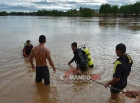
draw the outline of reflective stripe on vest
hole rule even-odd
[[[132,63],[132,59],[131,59],[130,55],[127,55],[128,59],[129,59],[129,63]]]
[[[120,61],[116,61],[114,65],[114,72],[115,74],[116,70],[117,65],[122,64]]]

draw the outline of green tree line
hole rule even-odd
[[[111,14],[115,15],[119,14],[120,15],[121,14],[126,16],[131,15],[136,15],[136,16],[140,15],[140,2],[136,2],[135,4],[124,5],[119,8],[117,5],[112,6],[109,4],[103,4],[101,5],[99,10],[100,14],[105,14],[103,15]]]
[[[5,11],[1,11],[0,14],[0,16],[7,16],[9,14]]]
[[[93,10],[89,8],[84,8],[80,7],[79,10],[73,9],[74,10],[71,9],[67,11],[52,10],[44,10],[46,9],[39,10],[36,12],[12,12],[8,13],[5,11],[0,12],[0,16],[15,15],[22,15],[20,16],[29,15],[44,16],[77,16],[88,17],[92,17],[94,14],[94,10]]]
[[[62,11],[54,10],[50,11],[46,10],[38,10],[36,13],[37,16],[77,16],[88,17],[92,17],[94,14],[94,10],[93,10],[89,8],[83,8],[81,6],[79,10],[73,9],[74,10],[71,9],[67,11]]]
[[[110,4],[102,4],[100,7],[99,12],[98,14],[98,10],[94,10],[89,8],[84,8],[80,7],[79,10],[73,9],[68,10],[66,11],[52,10],[48,10],[42,9],[44,10],[39,10],[36,12],[13,12],[7,13],[6,11],[2,11],[0,12],[0,16],[15,15],[19,15],[23,16],[26,15],[41,16],[77,16],[86,17],[90,17],[98,15],[100,16],[105,15],[122,15],[127,16],[132,15],[136,15],[136,16],[140,15],[140,2],[136,2],[135,4],[124,5],[120,7],[119,7],[116,5],[111,6]]]

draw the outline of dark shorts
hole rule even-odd
[[[41,82],[42,80],[43,78],[44,80],[44,84],[46,85],[50,84],[50,76],[49,71],[47,66],[43,66],[45,67],[36,67],[36,77],[35,81],[37,82]]]
[[[126,87],[122,86],[110,86],[114,88],[119,89],[119,90],[111,89],[113,88],[110,89],[111,93],[112,93],[116,94],[122,92],[120,90],[122,90]]]
[[[87,70],[87,67],[80,67],[80,70],[83,71]]]
[[[87,66],[78,66],[80,67],[76,67],[78,68],[82,71],[83,71],[87,70]]]

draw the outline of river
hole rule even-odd
[[[3,103],[131,103],[135,99],[130,99],[126,97],[122,94],[120,96],[120,100],[114,101],[110,100],[110,90],[105,88],[103,86],[96,83],[92,83],[82,82],[84,83],[66,82],[62,81],[60,78],[66,71],[70,69],[67,63],[72,59],[73,55],[71,48],[71,43],[76,41],[79,45],[84,44],[88,44],[93,62],[94,60],[95,67],[86,73],[93,74],[98,74],[102,76],[100,82],[104,83],[111,79],[113,74],[113,64],[117,57],[115,53],[115,46],[119,43],[124,43],[127,47],[127,53],[130,54],[134,62],[131,73],[128,79],[128,85],[124,90],[131,89],[139,89],[140,85],[140,76],[139,78],[140,70],[140,46],[139,42],[140,38],[140,18],[111,18],[95,17],[91,18],[77,17],[48,17],[26,16],[1,16],[0,19],[0,102]],[[52,57],[57,70],[56,74],[54,74],[51,67],[49,65],[51,78],[51,83],[49,86],[45,86],[43,83],[37,84],[35,82],[35,72],[31,68],[28,58],[22,58],[21,51],[23,44],[27,39],[31,40],[33,46],[38,45],[38,39],[40,35],[45,35],[47,39],[46,46],[50,49]],[[74,63],[71,65],[75,65]]]

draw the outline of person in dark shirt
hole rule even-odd
[[[30,54],[33,47],[33,46],[30,41],[31,40],[27,40],[26,42],[26,46],[25,44],[23,51],[23,55],[24,57],[28,57]]]
[[[127,78],[129,75],[131,71],[131,69],[133,62],[131,58],[127,53],[126,55],[126,46],[122,43],[121,43],[117,45],[116,48],[116,53],[119,58],[118,58],[114,64],[114,70],[113,79],[106,83],[106,87],[109,87],[107,86],[111,85],[111,87],[116,88],[120,90],[123,90],[127,85]],[[114,101],[114,99],[118,99],[119,97],[120,91],[112,89],[110,89],[111,93],[111,97]]]
[[[85,53],[85,52],[80,49],[77,48],[77,43],[75,42],[71,44],[71,47],[73,51],[74,55],[74,56],[70,62],[68,64],[69,66],[72,62],[76,61],[75,62],[77,65],[77,69],[82,70],[83,71],[87,69],[88,65],[88,59]]]

